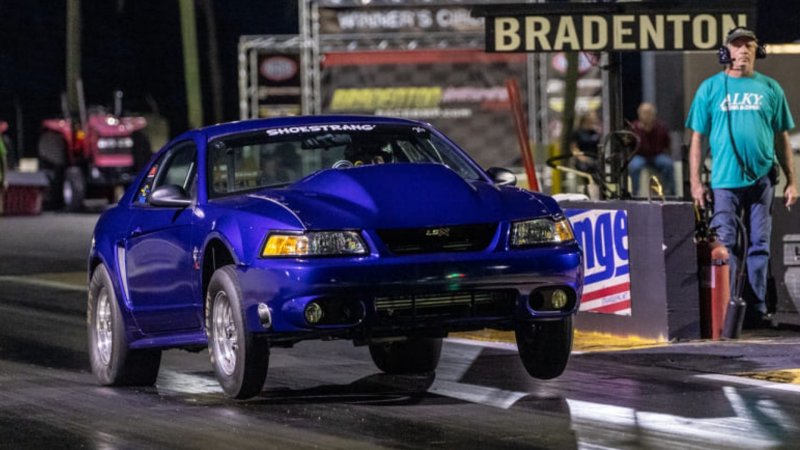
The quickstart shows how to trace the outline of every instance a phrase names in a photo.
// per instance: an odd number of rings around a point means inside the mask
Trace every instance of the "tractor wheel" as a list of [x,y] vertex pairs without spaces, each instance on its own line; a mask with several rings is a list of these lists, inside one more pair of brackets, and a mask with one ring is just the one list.
[[73,166],[66,169],[64,173],[64,178],[61,192],[65,209],[70,212],[78,212],[82,210],[83,206],[83,202],[86,192],[86,184],[84,175],[80,167]]
[[66,165],[67,150],[67,144],[62,135],[53,131],[44,131],[39,139],[38,146],[38,154],[41,162],[50,167],[58,166],[63,167]]
[[49,189],[45,199],[45,203],[49,209],[61,209],[64,205],[62,191],[67,154],[67,144],[63,137],[58,133],[51,131],[46,131],[39,137],[38,148],[38,154],[41,167],[47,175],[49,182]]

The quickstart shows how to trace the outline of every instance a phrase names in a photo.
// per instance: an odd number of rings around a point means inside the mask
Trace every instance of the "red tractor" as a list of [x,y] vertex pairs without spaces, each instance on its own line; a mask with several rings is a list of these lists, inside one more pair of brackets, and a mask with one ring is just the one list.
[[123,189],[133,181],[137,172],[147,161],[151,155],[150,142],[142,130],[148,125],[144,116],[121,117],[121,92],[116,92],[114,113],[107,112],[104,108],[96,107],[87,112],[82,100],[79,102],[80,112],[78,121],[71,118],[69,114],[64,114],[64,118],[45,120],[38,145],[38,153],[42,169],[47,172],[50,183],[49,204],[56,209],[64,208],[69,211],[80,211],[83,207],[83,200],[87,198],[107,198],[111,203],[120,196]]

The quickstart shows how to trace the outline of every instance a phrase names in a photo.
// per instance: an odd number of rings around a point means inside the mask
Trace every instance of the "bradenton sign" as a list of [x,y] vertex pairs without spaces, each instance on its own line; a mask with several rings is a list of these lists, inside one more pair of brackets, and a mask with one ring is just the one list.
[[554,4],[538,4],[538,8],[484,8],[478,7],[473,10],[474,15],[486,17],[486,50],[490,52],[635,51],[660,51],[711,50],[723,45],[725,37],[730,30],[738,26],[754,27],[752,8],[732,8],[729,1],[725,9],[712,7],[717,2],[709,2],[710,8],[700,9],[706,2],[683,9],[673,4],[668,8],[653,2],[642,3],[598,4],[561,4],[553,8]]

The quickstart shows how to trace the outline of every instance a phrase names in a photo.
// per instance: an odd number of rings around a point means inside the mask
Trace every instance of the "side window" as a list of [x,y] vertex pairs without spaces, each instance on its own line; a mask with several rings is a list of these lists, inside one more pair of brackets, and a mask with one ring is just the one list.
[[192,196],[195,190],[193,189],[196,170],[196,149],[194,143],[190,142],[177,144],[175,148],[165,153],[151,166],[134,199],[135,204],[144,206],[148,204],[149,197],[153,190],[164,185],[172,185],[179,186]]

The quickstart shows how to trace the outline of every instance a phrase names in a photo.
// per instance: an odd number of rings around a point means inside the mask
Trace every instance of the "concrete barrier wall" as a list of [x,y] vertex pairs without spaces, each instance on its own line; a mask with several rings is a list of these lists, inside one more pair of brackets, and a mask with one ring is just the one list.
[[[582,201],[562,201],[561,205],[573,219],[576,211],[624,211],[626,214],[613,214],[617,223],[627,216],[627,225],[616,225],[616,231],[626,234],[629,282],[629,291],[625,292],[624,278],[606,291],[611,293],[607,301],[615,302],[629,294],[629,310],[623,306],[613,313],[580,311],[576,320],[576,328],[583,331],[590,331],[662,341],[681,339],[696,339],[700,337],[698,272],[696,248],[693,239],[695,225],[692,204],[687,202],[604,201],[597,202]],[[601,236],[592,241],[595,261],[598,255],[611,250],[603,246]],[[598,267],[587,268],[587,274],[598,273]],[[593,231],[608,233],[602,226]],[[625,263],[618,261],[620,268]]]

